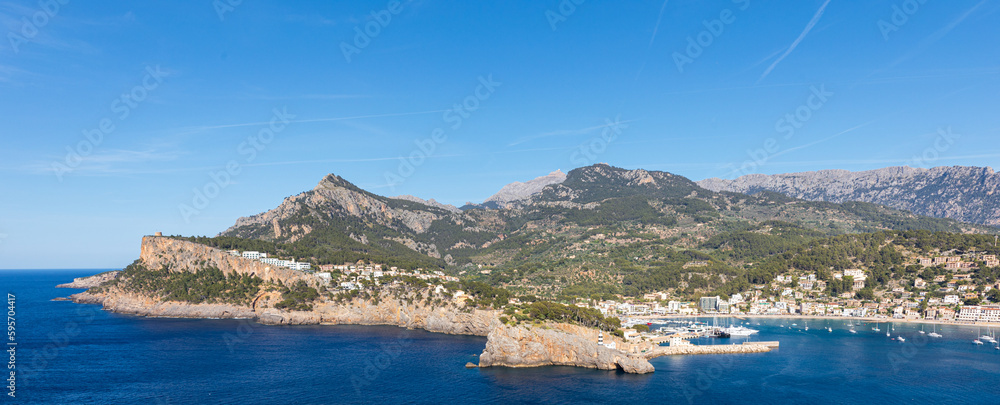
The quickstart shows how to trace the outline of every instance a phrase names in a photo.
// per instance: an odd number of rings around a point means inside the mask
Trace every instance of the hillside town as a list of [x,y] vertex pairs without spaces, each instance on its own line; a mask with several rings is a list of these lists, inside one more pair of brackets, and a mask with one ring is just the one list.
[[361,261],[339,265],[329,264],[320,265],[313,268],[310,262],[299,262],[271,257],[265,252],[228,250],[227,253],[233,256],[261,262],[269,265],[288,268],[315,275],[319,279],[331,284],[336,281],[336,288],[344,290],[354,290],[359,288],[362,280],[377,282],[383,278],[399,276],[404,277],[412,277],[427,281],[456,282],[460,280],[456,277],[448,276],[441,271],[427,271],[421,268],[413,270],[400,269],[394,266],[386,268],[383,264],[366,263]]
[[749,315],[853,317],[860,318],[887,318],[905,320],[929,320],[965,323],[1000,323],[1000,281],[990,284],[976,284],[974,273],[980,262],[989,267],[1000,266],[996,255],[967,254],[960,256],[919,257],[915,261],[922,269],[935,268],[943,273],[927,279],[917,276],[910,280],[894,280],[887,283],[888,289],[875,294],[870,285],[870,274],[862,269],[850,269],[831,273],[832,278],[850,286],[850,290],[834,295],[828,294],[827,281],[819,280],[815,273],[778,275],[770,284],[755,285],[752,289],[728,297],[714,296],[702,296],[696,301],[682,300],[668,292],[659,292],[622,300],[582,301],[576,305],[597,308],[606,316],[632,317],[647,316]]

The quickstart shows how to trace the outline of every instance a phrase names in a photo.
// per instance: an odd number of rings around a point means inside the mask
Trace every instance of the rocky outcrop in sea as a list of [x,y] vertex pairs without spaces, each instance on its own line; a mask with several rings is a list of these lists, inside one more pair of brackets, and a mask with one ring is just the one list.
[[642,355],[629,355],[622,351],[598,345],[598,330],[568,324],[548,323],[539,325],[521,325],[517,326],[499,325],[490,332],[486,346],[480,357],[479,367],[505,366],[510,367],[530,367],[560,365],[611,370],[618,369],[628,373],[642,374],[654,372],[653,366]]

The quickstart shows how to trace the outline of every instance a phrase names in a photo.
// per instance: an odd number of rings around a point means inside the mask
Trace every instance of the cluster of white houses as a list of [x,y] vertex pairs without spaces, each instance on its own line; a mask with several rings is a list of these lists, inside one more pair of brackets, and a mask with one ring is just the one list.
[[[599,310],[606,316],[642,316],[734,314],[739,315],[806,315],[848,317],[868,317],[881,315],[898,319],[930,319],[965,322],[981,322],[1000,323],[1000,305],[960,306],[957,312],[954,308],[959,304],[958,296],[946,296],[944,300],[933,298],[929,299],[929,305],[921,315],[919,302],[896,299],[886,299],[881,302],[863,302],[859,300],[851,299],[828,302],[797,302],[793,300],[757,299],[746,300],[738,293],[728,300],[717,296],[703,297],[697,302],[669,301],[664,305],[660,302],[632,302],[600,301],[593,307]],[[578,303],[582,307],[591,307],[586,303]]]
[[286,260],[270,257],[265,252],[249,251],[240,252],[236,250],[230,250],[226,252],[233,256],[247,258],[245,259],[256,260],[269,265],[281,267],[285,267],[290,269],[302,271],[309,271],[311,268],[311,264],[307,262],[297,262],[294,260]]
[[316,274],[319,277],[328,281],[332,281],[332,272],[336,271],[347,277],[347,281],[340,282],[340,288],[350,290],[358,288],[358,282],[361,280],[369,280],[377,282],[380,278],[398,276],[407,276],[429,281],[451,281],[456,282],[460,280],[457,277],[445,275],[442,271],[426,271],[421,268],[414,270],[410,270],[400,269],[394,266],[386,268],[380,264],[366,264],[362,261],[355,263],[346,263],[342,265],[336,265],[330,264],[318,266],[319,270]]

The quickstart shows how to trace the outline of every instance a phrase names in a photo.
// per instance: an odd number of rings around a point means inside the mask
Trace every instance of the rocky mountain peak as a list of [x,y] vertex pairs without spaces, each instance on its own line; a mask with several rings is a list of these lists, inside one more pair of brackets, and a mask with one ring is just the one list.
[[699,185],[710,190],[752,194],[763,191],[771,191],[806,200],[835,202],[856,201],[875,203],[906,210],[922,215],[955,219],[967,222],[996,226],[1000,225],[1000,177],[991,167],[953,166],[949,167],[917,168],[902,166],[855,172],[843,170],[834,170],[770,175],[752,174],[729,180],[715,178],[699,181]]
[[506,185],[498,192],[485,200],[484,203],[494,203],[501,205],[514,201],[523,200],[539,193],[548,185],[561,183],[566,180],[567,175],[558,169],[548,174],[522,183],[517,181]]

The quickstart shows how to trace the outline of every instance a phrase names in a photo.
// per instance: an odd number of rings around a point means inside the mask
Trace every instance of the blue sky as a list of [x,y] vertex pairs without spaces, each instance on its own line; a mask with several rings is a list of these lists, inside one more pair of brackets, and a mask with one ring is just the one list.
[[827,169],[863,170],[889,166],[996,165],[1000,159],[1000,116],[996,112],[1000,83],[1000,15],[997,1],[895,1],[839,2],[813,0],[767,4],[761,1],[542,1],[460,2],[418,1],[284,2],[249,1],[146,2],[0,1],[0,134],[0,268],[120,268],[137,257],[142,234],[215,235],[239,218],[275,207],[283,198],[312,188],[326,173],[335,173],[379,195],[410,194],[454,204],[483,200],[507,183],[594,163],[668,171],[695,179]]

